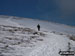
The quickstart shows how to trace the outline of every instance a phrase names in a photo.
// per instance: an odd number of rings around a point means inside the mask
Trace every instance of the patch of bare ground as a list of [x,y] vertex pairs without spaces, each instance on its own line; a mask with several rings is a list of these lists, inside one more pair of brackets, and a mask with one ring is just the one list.
[[75,41],[75,35],[68,35],[69,39]]

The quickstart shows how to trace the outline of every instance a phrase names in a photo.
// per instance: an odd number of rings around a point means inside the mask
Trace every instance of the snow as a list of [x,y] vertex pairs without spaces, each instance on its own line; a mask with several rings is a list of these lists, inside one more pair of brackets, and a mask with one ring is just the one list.
[[[62,51],[66,51],[68,48],[68,42],[72,43],[71,44],[71,47],[74,52],[75,50],[75,41],[69,39],[69,36],[68,38],[67,34],[70,35],[70,34],[74,35],[75,31],[75,28],[68,26],[59,24],[55,24],[50,22],[48,22],[36,20],[24,18],[15,17],[11,16],[0,16],[0,56],[60,56],[58,53],[61,48]],[[36,26],[38,24],[42,25],[41,26],[41,31],[37,31]],[[34,34],[34,32],[37,32],[37,34]],[[59,33],[64,33],[62,34]]]
[[37,20],[35,19],[23,18],[20,19],[14,18],[11,20],[14,21],[21,25],[24,25],[22,26],[32,28],[37,30],[36,27],[37,24],[40,24],[41,26],[41,32],[42,30],[45,31],[51,31],[49,32],[54,31],[55,31],[59,33],[60,32],[66,34],[74,34],[75,36],[75,27],[68,26],[63,24],[59,24],[46,21]]

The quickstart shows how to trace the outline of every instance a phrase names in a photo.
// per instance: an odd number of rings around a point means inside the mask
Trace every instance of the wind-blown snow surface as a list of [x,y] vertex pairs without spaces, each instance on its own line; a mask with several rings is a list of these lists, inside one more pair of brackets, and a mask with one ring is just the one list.
[[[36,25],[39,24],[41,25],[42,30],[46,31],[44,30],[49,31],[54,31],[63,33],[74,34],[75,36],[75,26],[74,28],[63,24],[60,24],[56,23],[56,24],[51,22],[38,20],[31,19],[25,18],[21,18],[17,19],[19,18],[15,18],[11,20],[14,21],[20,24],[20,25],[24,25],[26,27],[32,28],[36,29]],[[12,16],[12,18],[13,18],[13,17]]]
[[[30,19],[26,19],[17,17],[9,16],[0,16],[0,56],[60,56],[58,53],[60,49],[63,51],[68,49],[68,42],[72,43],[71,44],[71,48],[72,48],[71,50],[75,51],[75,41],[69,39],[69,37],[67,37],[67,34],[73,34],[74,36],[75,32],[75,28],[70,27],[68,26],[57,24],[52,23],[43,21],[36,20]],[[37,31],[36,26],[38,23],[41,25],[41,31]],[[53,31],[62,33],[62,32],[65,34],[61,35],[57,34],[52,32]]]

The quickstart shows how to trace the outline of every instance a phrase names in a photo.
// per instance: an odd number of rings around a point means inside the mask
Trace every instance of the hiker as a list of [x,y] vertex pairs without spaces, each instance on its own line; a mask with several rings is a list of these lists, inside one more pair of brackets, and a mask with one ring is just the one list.
[[40,25],[39,24],[37,25],[38,31],[40,31]]

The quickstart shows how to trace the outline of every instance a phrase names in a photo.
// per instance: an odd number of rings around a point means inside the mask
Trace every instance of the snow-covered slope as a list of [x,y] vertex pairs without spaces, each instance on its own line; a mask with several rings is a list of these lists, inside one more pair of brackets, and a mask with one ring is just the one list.
[[[15,17],[15,16],[4,16],[2,15],[0,17],[2,19],[0,20],[0,24],[4,24],[7,23],[11,25],[13,23],[13,25],[20,24],[18,26],[20,25],[24,27],[29,27],[30,28],[36,29],[37,24],[40,24],[41,25],[41,30],[44,30],[44,31],[46,30],[46,31],[56,31],[56,32],[60,32],[60,33],[68,33],[68,34],[72,34],[75,35],[75,27],[68,26],[63,24],[53,23],[52,22],[48,22],[48,21],[36,20],[36,19],[29,19],[29,18],[20,18],[20,17]],[[3,21],[1,21],[1,20],[3,20]],[[3,22],[3,21],[5,21]],[[12,22],[12,21],[14,21]],[[4,22],[6,22],[4,23]],[[3,22],[3,23],[2,22]],[[16,22],[16,23],[15,23]]]
[[44,30],[49,31],[53,31],[60,32],[66,34],[64,33],[70,34],[74,34],[75,36],[75,27],[68,26],[63,24],[54,23],[46,21],[38,20],[34,19],[36,20],[32,19],[25,18],[21,18],[17,19],[19,18],[15,18],[11,17],[13,18],[12,21],[14,21],[21,25],[25,26],[23,27],[27,27],[31,28],[36,29],[37,24],[40,24],[42,29],[40,30],[42,30],[46,31]]
[[[0,56],[60,56],[58,52],[59,52],[60,48],[63,52],[65,49],[65,52],[68,48],[68,42],[70,42],[71,46],[71,50],[75,51],[75,41],[69,39],[69,34],[73,34],[74,36],[75,32],[75,28],[74,28],[67,26],[53,23],[49,22],[42,21],[30,19],[24,18],[15,17],[11,16],[0,16]],[[41,31],[37,31],[36,26],[38,24],[42,25],[41,26]],[[59,32],[59,34],[58,33],[54,33],[57,32]],[[63,32],[63,34],[60,34],[61,33]],[[67,34],[65,34],[66,32]],[[66,35],[68,34],[68,36]]]

